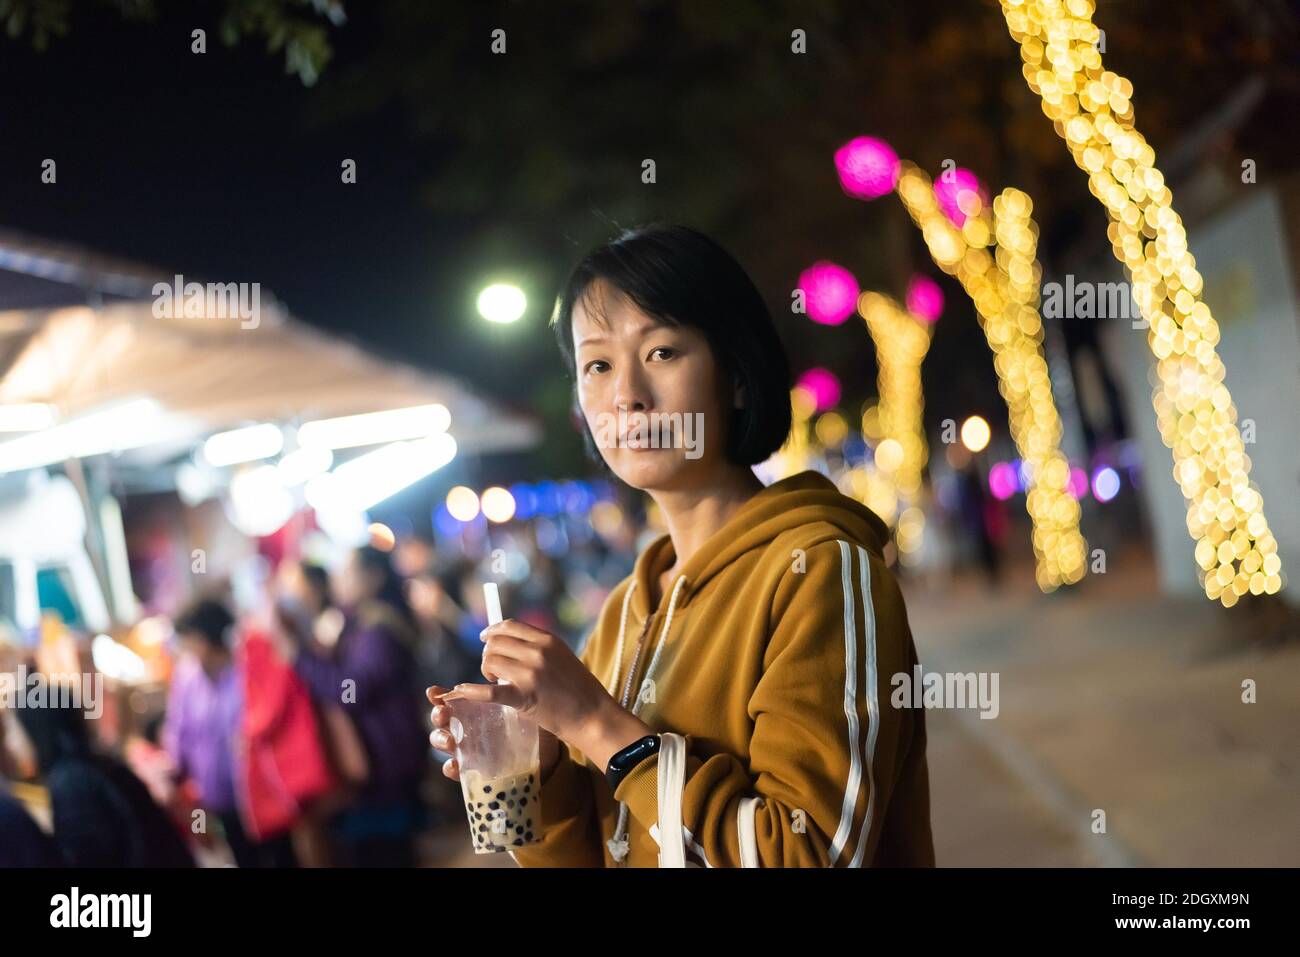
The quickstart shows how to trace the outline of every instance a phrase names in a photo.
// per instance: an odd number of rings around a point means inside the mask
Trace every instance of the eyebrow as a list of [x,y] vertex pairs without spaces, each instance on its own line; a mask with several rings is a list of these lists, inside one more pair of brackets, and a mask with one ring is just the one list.
[[[636,332],[643,335],[656,330],[677,328],[671,324],[662,321],[656,320],[639,327]],[[580,349],[585,345],[605,342],[607,337],[600,335],[593,335],[581,339],[577,344],[577,348]]]

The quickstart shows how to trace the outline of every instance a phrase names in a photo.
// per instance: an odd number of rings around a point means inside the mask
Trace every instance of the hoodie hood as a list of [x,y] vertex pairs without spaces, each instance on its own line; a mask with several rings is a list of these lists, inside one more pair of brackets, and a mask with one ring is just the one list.
[[[780,534],[810,523],[830,523],[849,538],[880,557],[890,533],[882,520],[862,504],[840,492],[830,480],[816,471],[803,471],[761,489],[700,547],[678,577],[683,579],[675,604],[680,609],[714,577],[744,553],[768,547]],[[634,591],[630,598],[632,614],[637,622],[650,615],[649,598],[653,590],[650,584],[676,560],[670,537],[666,534],[652,542],[637,559],[632,576]]]

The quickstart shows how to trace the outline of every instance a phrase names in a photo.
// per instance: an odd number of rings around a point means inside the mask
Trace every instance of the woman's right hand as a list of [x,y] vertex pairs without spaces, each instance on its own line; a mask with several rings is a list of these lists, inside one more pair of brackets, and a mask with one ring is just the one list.
[[[440,699],[452,689],[434,685],[426,689],[426,696],[432,705],[431,718],[433,729],[429,739],[432,746],[451,755],[444,763],[442,769],[444,776],[458,781],[460,776],[458,764],[455,754],[455,743],[450,726],[453,711]],[[543,784],[558,761],[560,743],[558,738],[544,728],[538,727],[540,775]]]

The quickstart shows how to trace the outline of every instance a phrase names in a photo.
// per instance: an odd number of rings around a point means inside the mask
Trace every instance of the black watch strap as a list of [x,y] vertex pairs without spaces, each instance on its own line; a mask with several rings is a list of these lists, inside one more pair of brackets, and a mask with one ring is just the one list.
[[616,753],[610,759],[604,774],[612,790],[616,790],[622,780],[635,766],[660,751],[660,739],[658,735],[648,735],[634,742]]

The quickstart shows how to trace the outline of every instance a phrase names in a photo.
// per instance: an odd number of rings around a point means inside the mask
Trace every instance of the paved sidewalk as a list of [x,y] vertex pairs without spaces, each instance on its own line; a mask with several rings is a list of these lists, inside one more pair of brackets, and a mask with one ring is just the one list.
[[[1240,613],[1202,599],[1176,599],[1158,594],[1151,570],[1140,553],[1134,553],[1070,594],[1039,595],[1023,570],[1015,570],[1014,582],[995,592],[971,578],[931,591],[910,587],[906,594],[913,634],[926,671],[999,671],[1000,715],[981,721],[976,711],[927,711],[936,856],[940,865],[1293,866],[1300,864],[1300,641],[1265,645],[1249,637]],[[1258,704],[1242,704],[1242,680],[1256,680]],[[1107,834],[1091,832],[1093,809],[1105,810]]]

